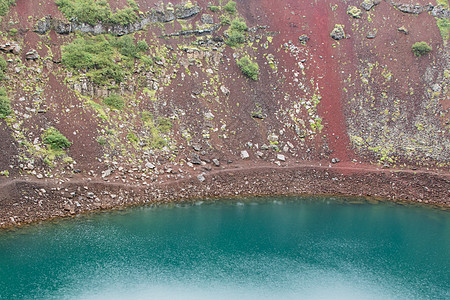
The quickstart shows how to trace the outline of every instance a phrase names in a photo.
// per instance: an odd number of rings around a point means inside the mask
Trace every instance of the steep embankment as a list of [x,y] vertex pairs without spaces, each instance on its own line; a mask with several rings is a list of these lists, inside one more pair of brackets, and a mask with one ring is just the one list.
[[[0,186],[0,226],[99,209],[149,202],[172,201],[196,197],[260,194],[324,193],[366,196],[449,205],[450,124],[448,88],[450,69],[448,45],[449,12],[445,3],[394,1],[280,1],[256,0],[236,1],[236,6],[218,1],[168,2],[145,0],[135,1],[109,1],[108,7],[89,0],[92,10],[85,10],[74,1],[33,1],[18,0],[2,20],[2,57],[6,60],[2,83],[12,108],[0,122],[1,131]],[[433,50],[420,56],[413,55],[412,45],[425,41]],[[258,65],[239,66],[245,56]]]

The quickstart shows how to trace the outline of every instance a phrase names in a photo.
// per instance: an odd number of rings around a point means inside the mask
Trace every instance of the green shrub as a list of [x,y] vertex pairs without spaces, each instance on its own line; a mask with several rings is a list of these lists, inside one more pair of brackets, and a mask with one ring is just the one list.
[[86,23],[91,25],[95,25],[99,22],[125,25],[136,22],[138,19],[137,13],[139,10],[137,4],[133,1],[128,0],[128,6],[118,10],[114,13],[112,13],[109,3],[104,0],[56,0],[55,2],[58,6],[61,12],[65,15],[67,19],[81,23]]
[[230,13],[231,14],[235,14],[237,10],[236,7],[236,2],[234,1],[230,1],[224,6],[224,10]]
[[158,120],[158,124],[157,126],[159,130],[163,133],[169,133],[172,128],[172,123],[169,118],[159,117]]
[[232,47],[235,47],[245,42],[245,35],[238,31],[231,31],[226,41],[226,44]]
[[122,82],[124,78],[124,69],[116,63],[114,59],[114,49],[108,40],[104,36],[100,35],[95,37],[91,37],[77,38],[70,44],[62,48],[62,63],[71,69],[75,71],[85,70],[92,79],[95,84],[105,84],[112,80],[118,83]]
[[445,43],[449,40],[450,36],[450,19],[446,18],[441,18],[437,20],[437,24],[444,42]]
[[245,37],[244,33],[248,28],[245,22],[241,19],[235,18],[231,23],[230,29],[228,31],[228,37],[226,41],[227,44],[232,47],[235,47],[245,42]]
[[151,112],[147,111],[143,111],[142,113],[141,111],[141,120],[145,123],[149,123],[153,121],[153,114]]
[[61,133],[55,128],[54,127],[50,127],[44,132],[43,137],[43,141],[44,143],[49,145],[51,149],[59,150],[61,149],[70,147],[72,143]]
[[241,57],[243,58],[239,59],[237,63],[242,72],[251,79],[256,80],[258,79],[259,70],[259,66],[256,62],[252,62],[248,57]]
[[229,16],[225,15],[221,15],[220,17],[219,15],[220,22],[222,26],[230,25],[231,24],[231,20]]
[[147,52],[149,50],[149,46],[147,42],[145,40],[141,40],[137,42],[137,47],[138,51],[143,52]]
[[220,11],[220,7],[218,6],[211,6],[209,7],[211,11],[212,12],[216,12]]
[[7,14],[9,12],[10,6],[15,4],[16,0],[0,0],[0,15],[3,16]]
[[231,23],[231,27],[229,28],[233,31],[238,31],[242,32],[247,30],[248,28],[248,27],[243,19],[235,18]]
[[428,53],[432,50],[432,47],[427,44],[427,43],[423,41],[421,42],[417,42],[412,46],[412,50],[415,55],[419,57]]
[[120,95],[114,93],[112,94],[111,94],[107,97],[104,99],[103,103],[108,106],[114,109],[120,110],[124,107],[125,103],[123,99]]
[[2,119],[11,114],[12,110],[11,109],[10,100],[7,95],[6,91],[4,88],[0,88],[0,118],[2,118]]
[[0,56],[0,80],[3,80],[5,76],[5,73],[7,69],[7,63],[5,59],[4,60],[3,56]]

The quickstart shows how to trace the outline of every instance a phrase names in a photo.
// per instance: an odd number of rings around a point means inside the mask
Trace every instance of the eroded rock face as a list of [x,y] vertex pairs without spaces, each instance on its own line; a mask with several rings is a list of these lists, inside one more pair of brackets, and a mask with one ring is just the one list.
[[5,44],[0,44],[0,51],[7,53],[11,53],[16,54],[16,55],[20,53],[21,49],[19,45],[15,43],[7,43]]
[[[192,17],[199,13],[202,9],[196,5],[188,5],[183,3],[178,5],[173,9],[157,9],[143,14],[139,16],[140,19],[136,22],[123,25],[121,24],[99,23],[95,25],[86,24],[86,23],[71,22],[67,23],[61,20],[52,18],[52,16],[48,16],[38,21],[34,29],[35,32],[43,35],[53,29],[59,34],[67,34],[77,31],[98,35],[99,34],[110,34],[120,36],[132,33],[143,29],[147,24],[159,22],[165,23],[170,22],[176,19],[184,19]],[[204,30],[205,31],[200,33],[215,31],[213,30]]]
[[29,60],[36,60],[40,57],[39,56],[36,50],[34,49],[30,49],[26,54],[26,59]]

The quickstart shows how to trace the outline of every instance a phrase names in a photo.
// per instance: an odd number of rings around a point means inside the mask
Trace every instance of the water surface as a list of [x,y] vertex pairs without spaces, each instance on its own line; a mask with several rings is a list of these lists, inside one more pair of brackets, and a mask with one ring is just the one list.
[[421,207],[403,206],[390,203],[371,204],[359,201],[343,201],[337,198],[284,198],[229,200],[162,207],[147,207],[80,217],[73,219],[31,226],[13,231],[0,231],[0,299],[282,299],[450,299],[450,212]]

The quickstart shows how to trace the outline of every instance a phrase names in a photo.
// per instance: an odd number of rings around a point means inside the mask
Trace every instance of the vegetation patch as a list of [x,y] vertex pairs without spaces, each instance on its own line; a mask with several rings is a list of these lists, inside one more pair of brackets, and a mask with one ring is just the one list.
[[246,56],[239,59],[237,63],[242,72],[248,77],[254,80],[258,80],[259,70],[259,66],[256,62],[252,62],[249,57]]
[[2,16],[6,15],[9,11],[10,7],[15,4],[16,0],[0,0],[0,16]]
[[92,25],[95,25],[100,22],[102,23],[119,24],[124,25],[136,22],[138,20],[138,16],[139,8],[134,0],[127,0],[128,5],[121,9],[113,13],[108,2],[103,0],[56,0],[55,2],[58,6],[60,10],[68,20],[80,23],[84,23]]
[[74,72],[86,72],[86,75],[91,78],[94,83],[99,84],[106,84],[113,80],[116,84],[122,82],[128,71],[133,65],[135,58],[141,58],[143,53],[149,50],[149,45],[144,41],[140,41],[136,44],[134,37],[129,35],[121,37],[116,37],[103,35],[99,35],[94,37],[81,36],[74,40],[71,44],[67,45],[62,48],[62,63]]
[[226,41],[227,44],[232,47],[235,47],[244,43],[245,41],[245,37],[244,33],[248,30],[248,28],[244,20],[236,18],[231,23],[230,29],[227,31],[228,37]]
[[0,56],[0,80],[3,80],[4,79],[7,68],[7,63],[5,59],[4,60],[3,56]]
[[235,1],[230,1],[222,8],[226,11],[231,14],[235,14],[237,12],[236,3]]
[[42,137],[45,144],[49,145],[50,148],[55,150],[59,150],[70,147],[72,143],[61,133],[55,128],[53,127],[49,127],[44,133]]
[[423,41],[421,42],[417,42],[412,46],[412,50],[415,55],[419,57],[427,54],[432,50],[432,47],[427,44],[427,43]]
[[11,109],[10,100],[7,95],[6,91],[4,88],[0,88],[0,118],[2,118],[2,119],[11,114],[12,110]]
[[114,109],[120,110],[124,107],[125,103],[123,99],[120,95],[114,93],[112,94],[111,94],[107,97],[104,99],[103,103],[110,107]]

